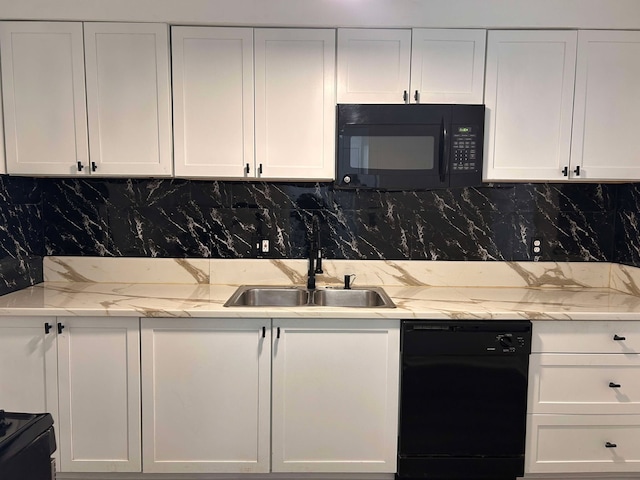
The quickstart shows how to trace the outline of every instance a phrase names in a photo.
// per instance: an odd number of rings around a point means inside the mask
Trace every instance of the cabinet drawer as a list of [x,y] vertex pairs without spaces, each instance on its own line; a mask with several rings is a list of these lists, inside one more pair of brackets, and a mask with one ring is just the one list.
[[640,415],[529,415],[527,421],[527,437],[525,473],[597,472],[637,472],[640,468]]
[[557,321],[552,322],[533,322],[532,352],[537,353],[640,353],[640,321]]
[[528,410],[533,413],[602,414],[640,414],[640,355],[574,354],[532,354],[530,358],[529,399]]

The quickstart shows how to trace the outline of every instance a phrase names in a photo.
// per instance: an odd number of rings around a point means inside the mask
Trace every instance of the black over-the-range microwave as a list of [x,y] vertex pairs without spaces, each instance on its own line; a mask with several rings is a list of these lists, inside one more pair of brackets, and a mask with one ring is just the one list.
[[337,142],[336,188],[369,188],[387,190],[414,190],[482,185],[483,140],[485,111],[484,105],[434,104],[338,104],[337,109]]

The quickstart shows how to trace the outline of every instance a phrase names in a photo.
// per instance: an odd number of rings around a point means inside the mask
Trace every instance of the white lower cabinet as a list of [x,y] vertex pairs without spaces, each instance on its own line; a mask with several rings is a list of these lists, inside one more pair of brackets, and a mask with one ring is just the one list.
[[142,320],[142,394],[144,462],[143,472],[162,473],[263,473],[269,471],[270,381],[271,321],[248,319],[200,319],[151,318]]
[[[0,317],[0,407],[8,412],[42,413],[47,412],[52,414],[55,426],[56,440],[59,445],[58,416],[57,351],[55,329],[55,317]],[[58,458],[59,450],[54,456]]]
[[398,409],[399,345],[399,321],[378,321],[320,319],[308,320],[292,319],[274,319],[272,410],[272,472],[381,472],[392,473],[396,471]]
[[8,411],[35,413],[49,412],[53,416],[57,447],[55,454],[58,470],[62,472],[140,472],[140,401],[139,318],[35,317],[1,317],[0,325],[0,407]]
[[140,365],[139,318],[117,318],[59,317],[57,321],[58,337],[59,430],[60,470],[66,472],[141,472],[140,431]]
[[640,471],[640,358],[638,347],[640,340],[640,322],[559,321],[555,322],[534,322],[530,369],[525,473],[531,474],[575,473],[594,474],[631,473]]
[[151,319],[142,319],[143,472],[156,473],[264,473],[271,472],[396,472],[399,347],[399,322],[378,320],[292,319],[272,320],[244,319]]
[[590,473],[639,472],[640,466],[640,415],[530,415],[527,427],[529,435],[527,445],[527,473]]

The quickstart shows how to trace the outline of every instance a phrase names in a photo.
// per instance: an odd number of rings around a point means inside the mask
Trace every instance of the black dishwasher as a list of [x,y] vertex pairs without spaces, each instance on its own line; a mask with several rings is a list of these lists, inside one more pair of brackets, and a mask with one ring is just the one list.
[[443,321],[407,320],[402,322],[401,355],[402,359],[398,466],[397,479],[475,479],[512,480],[524,474],[524,458],[529,355],[531,350],[531,322],[518,320],[500,321]]

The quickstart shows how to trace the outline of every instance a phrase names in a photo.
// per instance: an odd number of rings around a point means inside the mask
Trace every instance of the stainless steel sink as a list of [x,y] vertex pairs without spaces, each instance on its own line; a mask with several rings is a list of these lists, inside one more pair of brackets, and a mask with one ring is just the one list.
[[318,289],[313,292],[313,304],[319,306],[359,307],[374,307],[393,308],[395,305],[382,288],[371,287],[373,288],[332,289]]
[[281,287],[259,286],[243,286],[238,288],[224,305],[225,307],[232,306],[253,306],[257,307],[264,306],[300,306],[308,304],[309,295],[306,289],[298,287]]
[[345,289],[331,288],[322,288],[314,290],[308,290],[303,287],[255,286],[240,286],[223,306],[228,307],[260,307],[269,306],[290,307],[313,306],[327,306],[365,308],[395,308],[395,305],[382,288],[377,287]]

